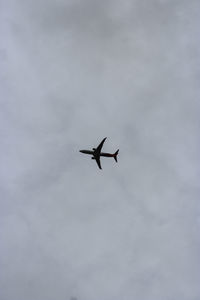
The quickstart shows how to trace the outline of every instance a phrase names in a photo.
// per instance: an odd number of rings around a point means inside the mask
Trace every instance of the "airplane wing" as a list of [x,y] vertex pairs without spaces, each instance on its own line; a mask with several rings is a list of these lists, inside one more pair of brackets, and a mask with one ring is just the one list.
[[95,159],[99,168],[102,169],[101,167],[100,156],[96,157]]
[[99,168],[102,169],[101,167],[100,156],[101,150],[106,139],[105,137],[94,151],[94,157],[96,161]]
[[95,151],[94,156],[96,156],[100,155],[101,150],[106,139],[105,137],[98,146]]

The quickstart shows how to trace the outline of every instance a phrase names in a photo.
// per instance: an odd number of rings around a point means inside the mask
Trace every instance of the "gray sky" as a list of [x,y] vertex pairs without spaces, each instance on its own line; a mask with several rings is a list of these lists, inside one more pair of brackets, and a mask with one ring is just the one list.
[[[200,221],[199,198],[199,96],[199,52],[200,2],[181,0],[123,0],[81,0],[2,0],[0,6],[0,83],[1,95],[0,123],[1,133],[0,166],[0,300],[66,300],[75,297],[79,300],[200,300],[200,250],[199,237]],[[102,158],[102,171],[98,169],[94,161],[77,150],[95,147],[107,135],[104,151],[113,152],[120,148],[118,165],[113,159]]]

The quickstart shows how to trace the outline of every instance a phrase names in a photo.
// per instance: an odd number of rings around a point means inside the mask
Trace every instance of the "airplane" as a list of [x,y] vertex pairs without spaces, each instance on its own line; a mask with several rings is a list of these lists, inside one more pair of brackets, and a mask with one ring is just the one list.
[[92,152],[91,150],[80,150],[79,152],[86,154],[92,155],[91,159],[95,159],[99,168],[102,169],[101,166],[100,158],[101,156],[108,157],[113,157],[117,163],[117,157],[119,150],[119,149],[113,154],[109,153],[101,152],[101,150],[106,139],[106,137],[105,137],[98,146],[97,148],[93,148]]

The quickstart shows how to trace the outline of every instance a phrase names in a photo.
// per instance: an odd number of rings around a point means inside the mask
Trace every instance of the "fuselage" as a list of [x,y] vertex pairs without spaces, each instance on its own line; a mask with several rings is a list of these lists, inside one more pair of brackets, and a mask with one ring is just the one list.
[[[82,153],[91,155],[96,156],[94,155],[95,151],[87,150],[80,150],[81,154]],[[109,157],[113,157],[113,154],[109,153],[102,152],[101,151],[100,156]]]

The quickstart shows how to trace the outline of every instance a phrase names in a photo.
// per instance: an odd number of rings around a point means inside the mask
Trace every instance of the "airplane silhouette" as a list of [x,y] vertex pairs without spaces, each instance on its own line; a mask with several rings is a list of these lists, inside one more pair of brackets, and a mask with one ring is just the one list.
[[86,154],[92,155],[91,159],[95,159],[99,168],[102,169],[101,166],[100,158],[101,156],[108,157],[113,157],[117,163],[117,157],[119,150],[119,149],[113,154],[109,153],[101,152],[101,150],[106,139],[105,137],[98,146],[97,148],[93,148],[92,152],[91,150],[80,150],[79,152]]

